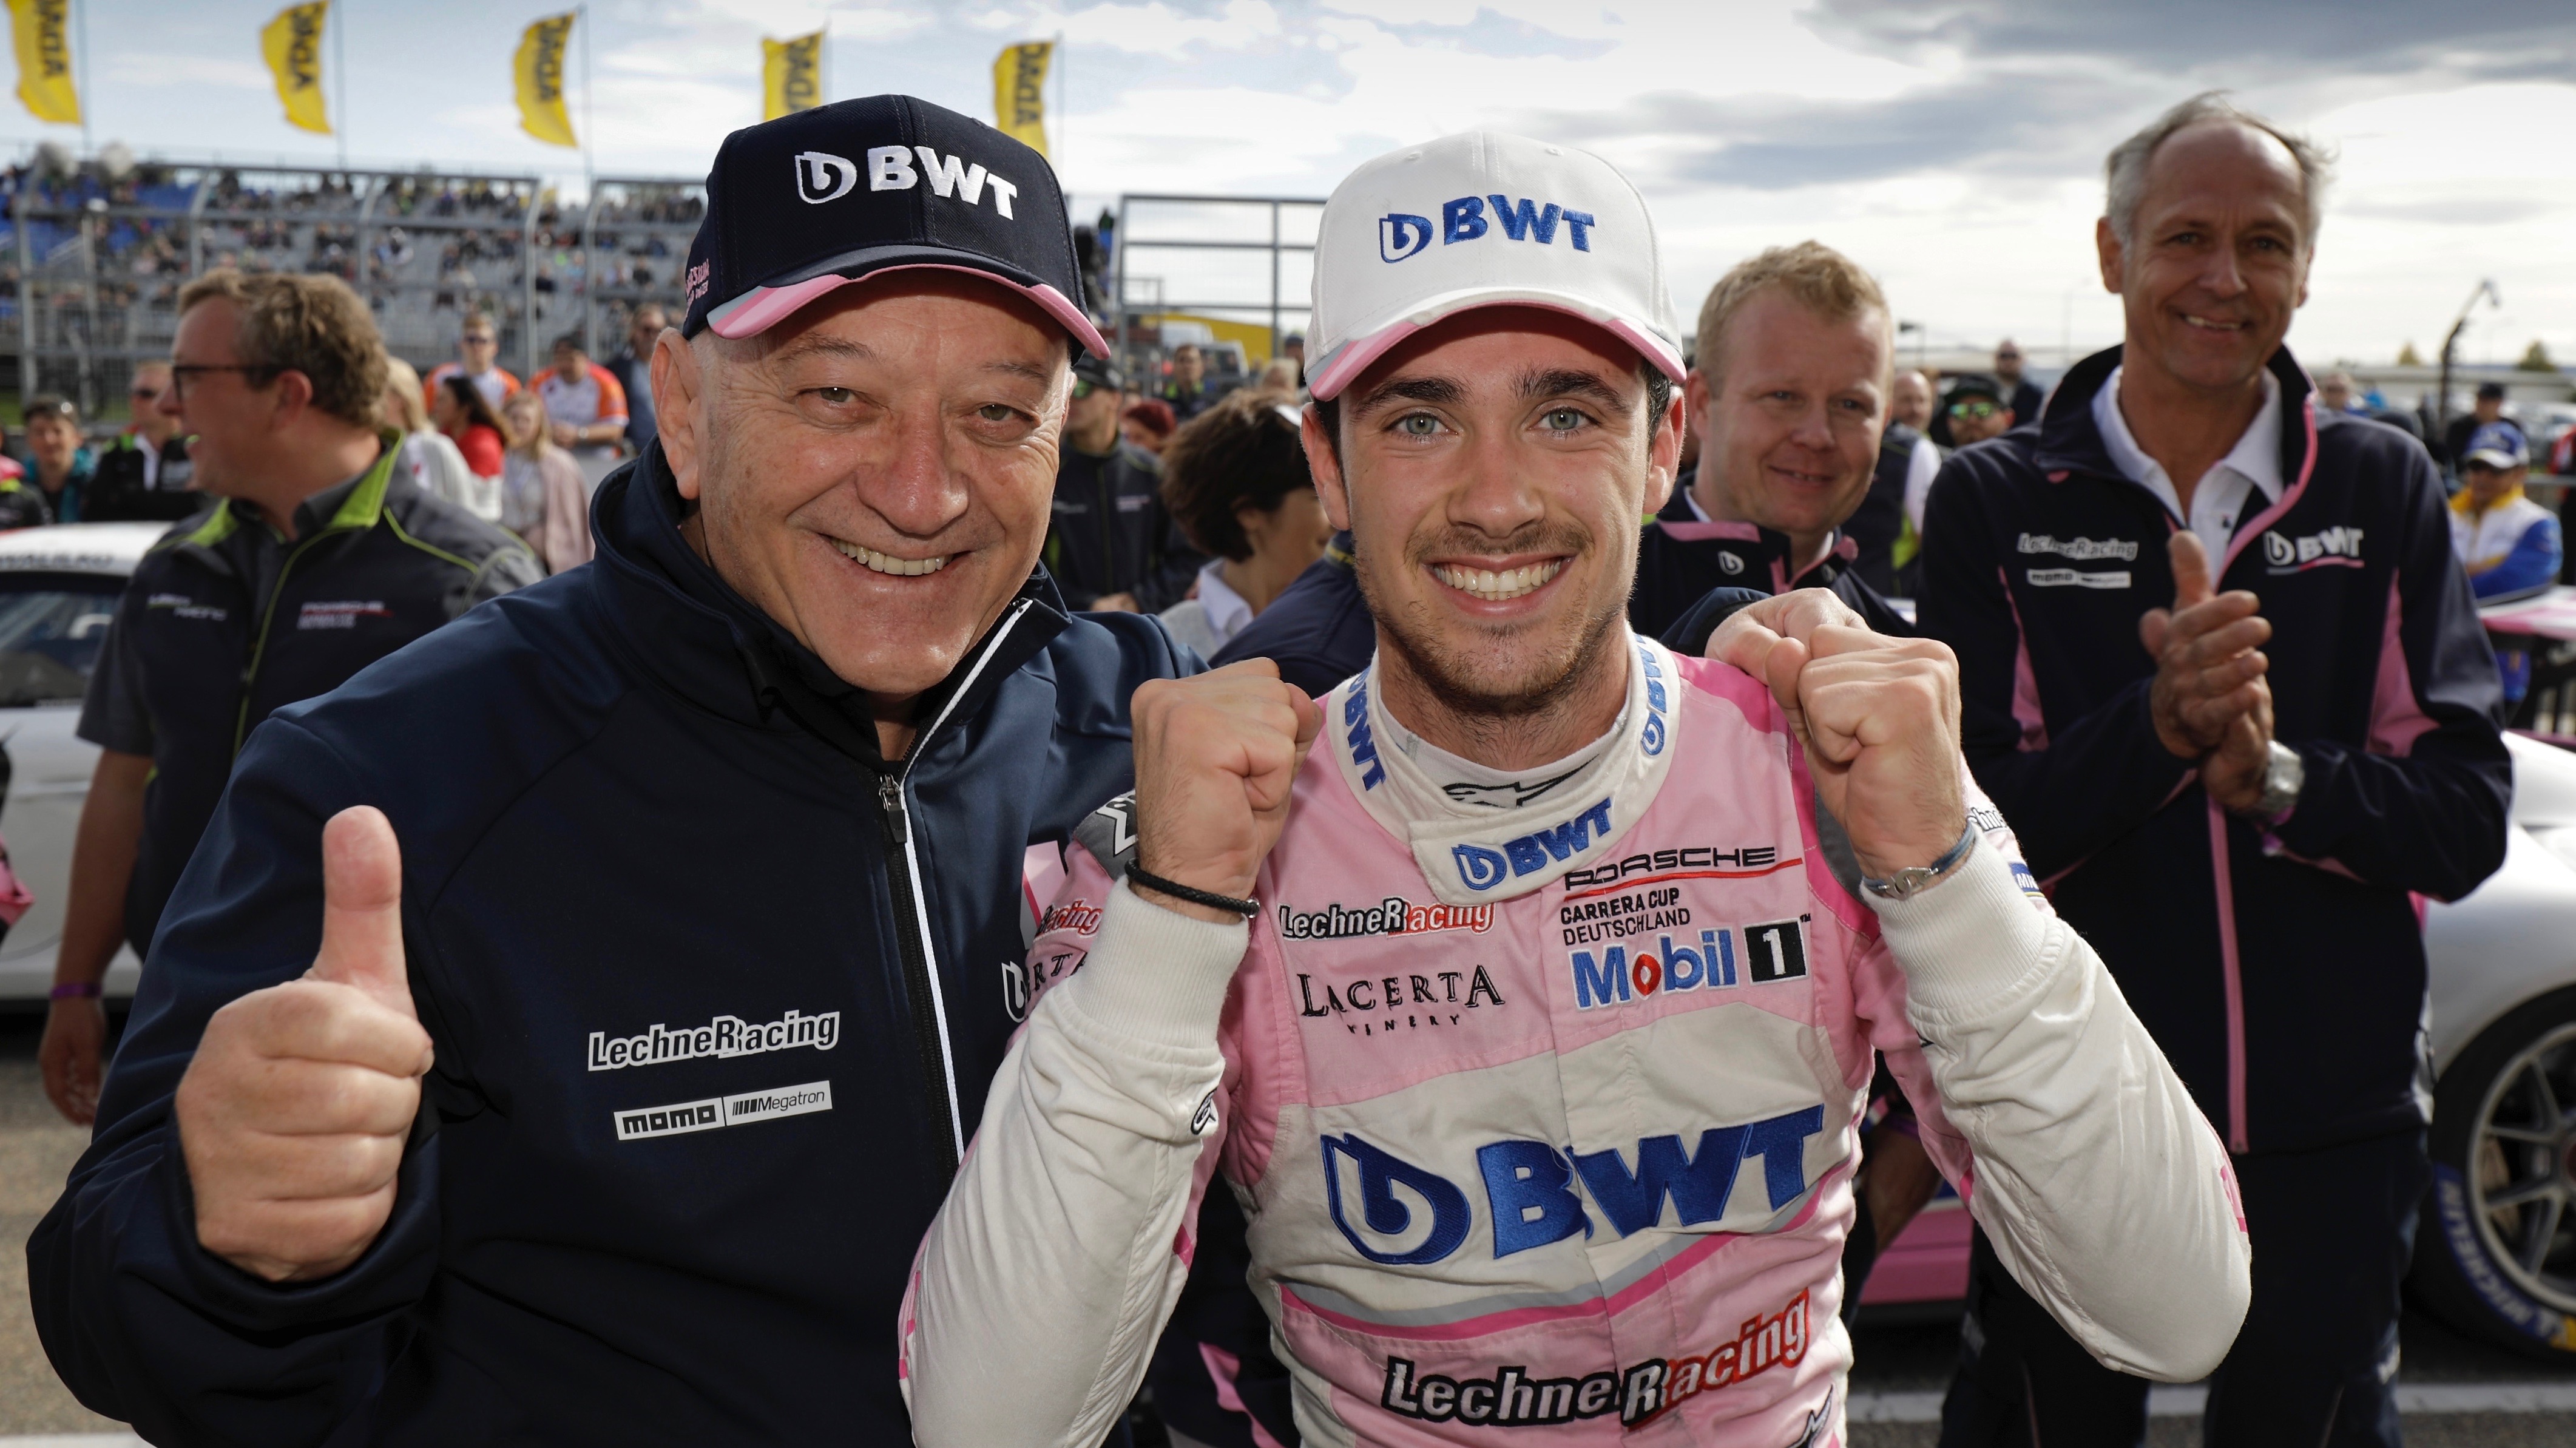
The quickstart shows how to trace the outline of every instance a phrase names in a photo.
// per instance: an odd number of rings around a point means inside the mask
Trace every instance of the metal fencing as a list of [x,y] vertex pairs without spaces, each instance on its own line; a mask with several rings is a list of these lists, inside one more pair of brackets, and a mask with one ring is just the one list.
[[391,353],[423,369],[454,356],[461,319],[472,310],[490,314],[500,333],[502,365],[536,373],[557,334],[580,332],[594,357],[615,352],[634,308],[649,300],[679,316],[687,252],[705,202],[702,183],[668,178],[602,177],[577,201],[566,204],[543,178],[522,174],[348,170],[156,160],[108,176],[95,163],[49,171],[31,162],[0,175],[8,215],[0,281],[0,346],[22,399],[46,391],[70,396],[88,417],[126,392],[135,362],[169,355],[179,291],[189,279],[216,266],[338,275],[370,303]]

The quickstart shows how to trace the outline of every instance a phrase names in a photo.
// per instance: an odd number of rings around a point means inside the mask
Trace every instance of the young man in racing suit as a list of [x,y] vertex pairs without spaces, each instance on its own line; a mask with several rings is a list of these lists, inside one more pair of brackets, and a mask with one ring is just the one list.
[[[1316,705],[1257,660],[1135,696],[1138,796],[1093,817],[1030,961],[1038,996],[949,1200],[924,1242],[902,1317],[905,1387],[924,1445],[1094,1444],[1126,1401],[1188,1267],[1198,1199],[1220,1172],[1248,1217],[1253,1279],[1295,1380],[1298,1427],[1313,1444],[1487,1442],[1514,1426],[1545,1442],[1841,1443],[1848,1340],[1835,1318],[1863,1092],[1883,1051],[1920,1107],[1925,1142],[2030,1287],[2103,1359],[2157,1378],[2197,1377],[2234,1336],[2249,1273],[2224,1150],[2087,948],[2038,895],[1958,757],[1955,672],[1943,647],[1838,625],[1730,625],[1729,652],[1761,673],[1674,655],[1625,625],[1642,504],[1669,488],[1682,440],[1669,385],[1684,376],[1643,201],[1604,161],[1572,149],[1477,133],[1371,162],[1338,188],[1321,221],[1309,457],[1335,522],[1352,530],[1380,641],[1375,663]],[[1746,610],[1769,621],[1840,608],[1806,592]]]

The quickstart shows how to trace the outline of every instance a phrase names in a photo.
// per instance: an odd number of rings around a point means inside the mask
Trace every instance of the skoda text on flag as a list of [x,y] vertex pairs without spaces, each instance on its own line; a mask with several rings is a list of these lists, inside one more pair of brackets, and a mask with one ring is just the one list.
[[566,12],[537,20],[526,28],[513,60],[513,74],[522,130],[539,141],[571,148],[579,145],[565,108],[564,61],[577,12]]
[[1044,156],[1049,155],[1044,126],[1045,117],[1044,88],[1052,58],[1053,42],[1038,41],[1009,45],[997,57],[994,68],[996,127]]
[[322,64],[320,49],[331,0],[314,0],[284,8],[260,31],[261,53],[272,75],[288,124],[302,130],[323,135],[332,133],[321,82]]
[[782,40],[762,39],[763,121],[772,120],[820,105],[822,93],[821,67],[826,30]]
[[12,23],[12,34],[19,75],[18,95],[32,116],[43,121],[78,125],[82,119],[69,38],[69,0],[8,0]]

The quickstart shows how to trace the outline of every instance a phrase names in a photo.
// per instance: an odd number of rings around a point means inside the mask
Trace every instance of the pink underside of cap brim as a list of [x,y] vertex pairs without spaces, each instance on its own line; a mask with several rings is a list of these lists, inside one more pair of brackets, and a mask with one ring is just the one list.
[[858,278],[828,274],[783,287],[755,289],[719,317],[710,317],[708,327],[718,335],[728,338],[751,337],[782,321],[816,299],[857,281],[906,270],[937,270],[957,272],[991,281],[1028,298],[1061,324],[1094,357],[1106,358],[1109,346],[1088,317],[1064,295],[1049,285],[1026,286],[994,273],[960,265],[937,263],[913,263],[878,269]]
[[1625,318],[1606,320],[1574,307],[1521,296],[1510,295],[1469,301],[1440,310],[1428,323],[1417,323],[1408,316],[1345,346],[1310,379],[1310,395],[1318,400],[1331,400],[1379,357],[1418,330],[1466,311],[1495,306],[1529,307],[1572,315],[1612,333],[1665,373],[1677,386],[1685,380],[1687,370],[1677,350]]

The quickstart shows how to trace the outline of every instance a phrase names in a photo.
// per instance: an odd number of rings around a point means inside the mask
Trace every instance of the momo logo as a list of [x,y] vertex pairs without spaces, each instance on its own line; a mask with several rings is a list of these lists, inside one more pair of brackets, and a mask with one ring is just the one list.
[[[1754,1230],[1808,1193],[1807,1143],[1825,1131],[1823,1107],[1813,1106],[1750,1122],[1705,1128],[1689,1146],[1680,1133],[1642,1137],[1626,1155],[1615,1147],[1590,1153],[1531,1139],[1502,1139],[1476,1148],[1495,1259],[1597,1232],[1596,1216],[1621,1238],[1664,1225],[1668,1212],[1681,1228],[1722,1223],[1728,1216],[1745,1163],[1760,1162],[1760,1184],[1738,1229]],[[1460,1249],[1471,1236],[1476,1214],[1466,1191],[1437,1172],[1409,1163],[1351,1133],[1321,1137],[1328,1211],[1338,1229],[1366,1260],[1387,1265],[1418,1265],[1439,1261]]]
[[1609,835],[1611,798],[1605,797],[1584,812],[1558,825],[1506,841],[1500,850],[1477,845],[1453,846],[1453,857],[1462,883],[1475,890],[1490,890],[1512,876],[1526,876],[1544,871],[1552,861],[1568,860]]
[[859,176],[859,167],[848,158],[815,151],[797,153],[794,158],[799,198],[809,204],[823,204],[840,198],[855,189]]
[[832,1110],[831,1087],[826,1081],[670,1105],[612,1112],[617,1140],[626,1141],[695,1132]]
[[1377,220],[1382,261],[1392,264],[1409,258],[1427,248],[1433,233],[1431,223],[1427,218],[1399,213],[1391,213]]
[[[957,156],[944,156],[929,146],[887,146],[868,149],[866,172],[870,191],[905,190],[926,182],[939,198],[959,200],[970,206],[978,205],[989,187],[995,208],[1002,219],[1014,219],[1013,203],[1018,186],[990,172],[981,164],[969,164]],[[846,193],[848,185],[826,197],[807,196],[808,201],[828,200]]]
[[[1578,1011],[1649,998],[1657,993],[1731,987],[1737,983],[1737,955],[1732,928],[1703,929],[1695,942],[1677,945],[1671,934],[1657,934],[1655,949],[1631,952],[1625,944],[1608,944],[1597,955],[1589,949],[1573,949],[1567,957]],[[1745,979],[1754,984],[1771,984],[1808,975],[1802,919],[1743,927]]]
[[2279,574],[2303,571],[2322,566],[2363,567],[2361,548],[2365,530],[2339,526],[2294,539],[2269,530],[2262,537],[2268,573]]

